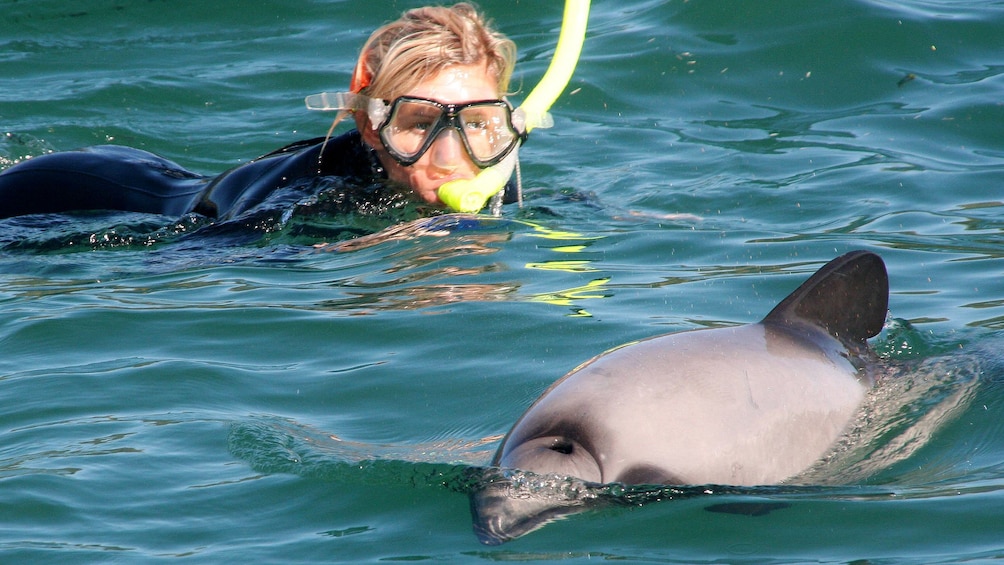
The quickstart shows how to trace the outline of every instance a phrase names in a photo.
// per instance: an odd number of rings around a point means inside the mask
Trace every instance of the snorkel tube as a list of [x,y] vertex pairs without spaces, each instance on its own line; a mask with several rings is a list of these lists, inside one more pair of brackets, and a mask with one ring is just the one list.
[[[548,111],[568,84],[578,60],[585,37],[589,10],[590,0],[566,0],[561,29],[553,58],[543,77],[526,98],[521,106],[512,112],[514,125],[525,136],[538,127],[551,127],[553,121]],[[503,189],[512,174],[518,159],[518,144],[502,161],[495,165],[482,170],[475,178],[450,181],[442,185],[438,190],[439,199],[456,212],[475,213],[481,210],[489,199]]]

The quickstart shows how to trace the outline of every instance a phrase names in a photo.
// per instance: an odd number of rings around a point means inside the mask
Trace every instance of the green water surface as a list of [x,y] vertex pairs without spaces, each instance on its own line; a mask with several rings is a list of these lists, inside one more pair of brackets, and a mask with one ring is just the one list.
[[[418,236],[340,252],[323,252],[325,217],[309,216],[240,240],[187,237],[186,219],[100,214],[0,220],[0,562],[277,563],[542,560],[695,563],[951,563],[989,561],[1004,556],[1004,438],[998,329],[1004,324],[1004,148],[1004,10],[998,1],[833,1],[594,1],[585,49],[569,91],[555,104],[555,128],[537,131],[521,153],[527,206],[442,237]],[[916,431],[923,441],[905,457],[844,483],[790,493],[732,493],[606,509],[571,517],[499,548],[481,546],[472,533],[467,497],[455,488],[465,469],[485,463],[515,419],[551,382],[592,356],[624,342],[660,333],[756,321],[827,259],[857,247],[877,251],[887,262],[891,278],[890,326],[872,345],[896,362],[928,362],[923,373],[941,380],[904,402],[890,435]],[[361,44],[373,29],[418,2],[250,1],[229,2],[0,0],[0,168],[51,151],[112,142],[152,151],[200,173],[214,174],[296,140],[325,134],[330,116],[305,111],[304,95],[345,88]],[[520,46],[514,101],[533,88],[549,62],[561,18],[561,3],[489,0],[480,4]],[[708,504],[783,500],[789,507],[760,517],[706,512]],[[937,415],[939,404],[972,380],[956,409]],[[868,447],[892,446],[887,436]]]

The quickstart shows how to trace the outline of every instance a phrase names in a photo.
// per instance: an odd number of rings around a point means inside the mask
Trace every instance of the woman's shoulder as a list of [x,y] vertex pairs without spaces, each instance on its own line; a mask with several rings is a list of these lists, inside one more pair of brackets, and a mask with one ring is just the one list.
[[256,160],[263,159],[282,154],[286,154],[295,152],[318,145],[323,143],[324,139],[323,137],[315,138],[297,141],[269,152],[255,159]]
[[333,149],[354,150],[361,147],[362,142],[361,136],[357,130],[352,130],[335,137],[318,137],[296,141],[265,154],[254,160],[267,158],[277,155],[297,152],[311,148],[315,148],[319,149],[325,145],[325,152]]
[[310,168],[315,170],[316,174],[336,176],[359,176],[366,177],[373,176],[374,157],[357,130],[351,130],[335,137],[318,137],[294,142],[259,157],[250,162],[271,160],[280,158],[290,163],[302,161],[311,163]]

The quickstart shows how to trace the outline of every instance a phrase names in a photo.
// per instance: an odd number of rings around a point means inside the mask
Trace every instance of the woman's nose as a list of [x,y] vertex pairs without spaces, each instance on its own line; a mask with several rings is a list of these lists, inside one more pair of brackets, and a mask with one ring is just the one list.
[[441,131],[431,147],[432,156],[431,163],[435,168],[451,172],[461,166],[464,156],[464,151],[459,134],[454,128],[447,128]]

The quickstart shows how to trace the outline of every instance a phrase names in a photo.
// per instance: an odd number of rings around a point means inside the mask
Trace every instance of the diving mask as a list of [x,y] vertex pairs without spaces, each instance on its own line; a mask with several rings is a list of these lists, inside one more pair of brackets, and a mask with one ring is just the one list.
[[457,132],[461,142],[471,160],[480,168],[490,167],[500,162],[520,143],[522,136],[514,123],[512,107],[504,100],[484,100],[458,104],[446,104],[433,100],[408,96],[399,97],[391,102],[358,94],[344,93],[324,93],[308,96],[305,100],[307,108],[313,110],[366,110],[374,130],[379,130],[380,139],[388,153],[402,166],[412,165],[424,155],[443,131],[451,129]]

